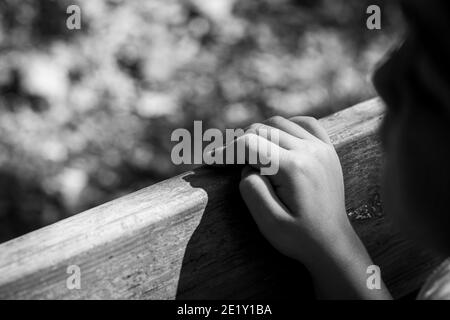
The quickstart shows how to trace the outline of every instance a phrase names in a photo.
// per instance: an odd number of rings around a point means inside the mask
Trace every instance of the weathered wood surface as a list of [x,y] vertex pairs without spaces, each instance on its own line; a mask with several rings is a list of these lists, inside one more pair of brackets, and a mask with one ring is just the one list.
[[[129,298],[149,299],[198,298],[288,298],[295,299],[312,297],[309,279],[300,265],[280,255],[271,248],[258,232],[239,196],[237,170],[201,168],[162,182],[0,245],[0,298],[16,299]],[[380,265],[384,279],[395,296],[399,297],[416,290],[429,272],[440,259],[404,239],[396,232],[378,204],[379,182],[381,154],[377,131],[383,112],[383,105],[376,98],[321,120],[337,149],[344,171],[348,211],[355,227],[367,246],[376,264]],[[70,290],[66,288],[67,266],[77,264],[81,270],[81,290]],[[292,270],[303,270],[300,275]]]

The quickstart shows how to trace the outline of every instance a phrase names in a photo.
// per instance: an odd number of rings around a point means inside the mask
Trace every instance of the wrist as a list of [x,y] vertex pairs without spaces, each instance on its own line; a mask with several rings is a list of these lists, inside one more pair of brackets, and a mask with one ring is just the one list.
[[361,262],[370,262],[370,258],[364,246],[358,236],[349,222],[348,223],[344,223],[342,227],[338,228],[319,241],[316,242],[316,246],[308,257],[299,260],[309,269],[311,273],[323,273],[325,268],[327,273],[332,269],[341,269],[356,261]]

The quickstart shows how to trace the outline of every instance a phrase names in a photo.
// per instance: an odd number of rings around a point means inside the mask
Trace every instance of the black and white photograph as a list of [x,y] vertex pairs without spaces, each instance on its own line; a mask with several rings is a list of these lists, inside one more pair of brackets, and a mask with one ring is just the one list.
[[168,302],[159,306],[167,316],[179,319],[274,317],[289,309],[321,300],[450,300],[450,2],[441,0],[0,0],[0,300],[147,300]]

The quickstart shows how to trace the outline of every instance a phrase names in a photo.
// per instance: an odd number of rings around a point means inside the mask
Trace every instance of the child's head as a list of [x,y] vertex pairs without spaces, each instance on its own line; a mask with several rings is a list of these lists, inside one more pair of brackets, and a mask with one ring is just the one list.
[[382,129],[383,142],[386,153],[383,192],[387,213],[396,217],[401,222],[400,226],[413,231],[416,236],[421,235],[446,253],[450,253],[450,65],[447,60],[450,56],[450,5],[444,1],[434,1],[428,2],[411,0],[404,4],[404,11],[410,27],[407,39],[400,48],[393,53],[377,72],[374,78],[375,85],[388,106],[388,110]]

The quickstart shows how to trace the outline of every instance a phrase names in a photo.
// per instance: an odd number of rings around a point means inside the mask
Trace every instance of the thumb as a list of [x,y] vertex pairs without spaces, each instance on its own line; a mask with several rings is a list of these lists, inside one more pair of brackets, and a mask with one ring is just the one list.
[[255,221],[262,232],[264,232],[265,226],[269,225],[277,221],[283,220],[289,216],[289,212],[279,199],[270,183],[269,179],[265,176],[263,176],[249,166],[247,166],[242,170],[241,181],[239,186],[241,195]]

